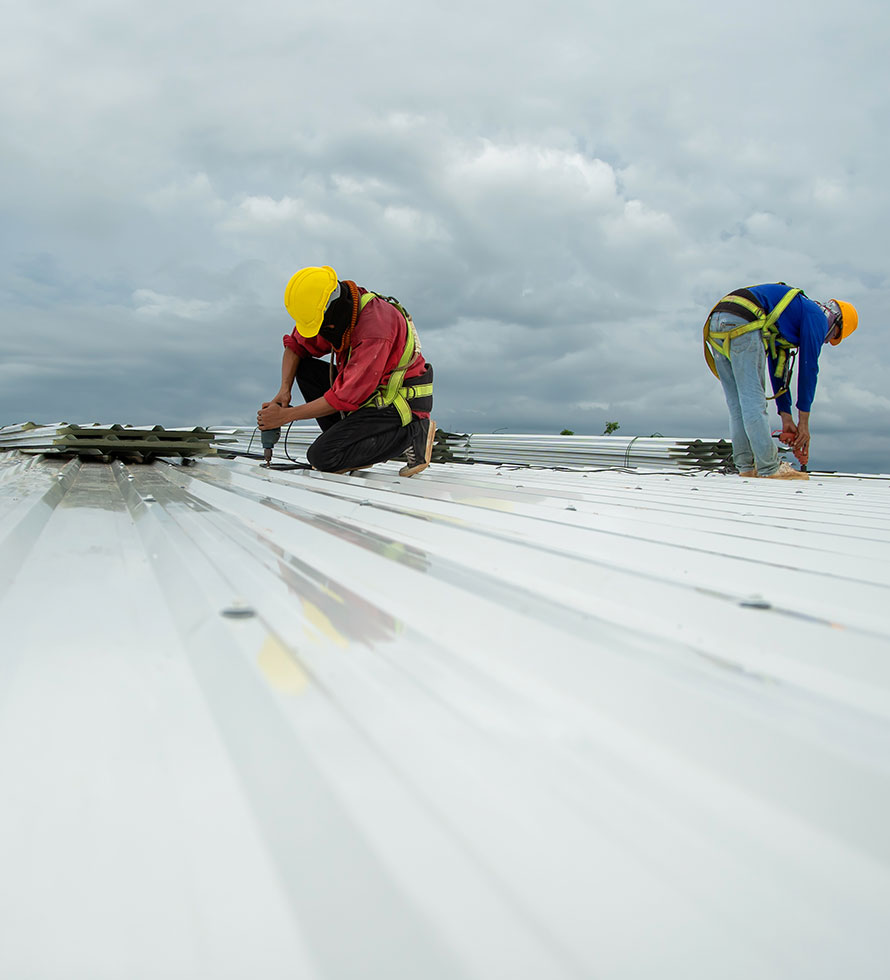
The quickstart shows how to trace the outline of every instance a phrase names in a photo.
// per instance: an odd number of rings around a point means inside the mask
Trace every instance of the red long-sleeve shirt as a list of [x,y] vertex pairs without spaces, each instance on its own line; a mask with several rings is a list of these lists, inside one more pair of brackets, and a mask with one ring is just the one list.
[[[386,382],[397,366],[404,350],[407,339],[407,323],[397,309],[385,300],[375,297],[369,301],[359,315],[353,330],[348,358],[343,365],[338,358],[338,373],[330,390],[323,396],[335,410],[346,412],[356,411],[381,384]],[[324,357],[332,351],[332,345],[320,336],[305,338],[294,332],[283,337],[284,346],[292,350],[300,357]],[[425,360],[417,340],[414,357],[405,374],[405,380],[414,379],[425,372]],[[429,412],[416,412],[417,417],[429,417]],[[359,286],[359,294],[364,295],[367,291]]]

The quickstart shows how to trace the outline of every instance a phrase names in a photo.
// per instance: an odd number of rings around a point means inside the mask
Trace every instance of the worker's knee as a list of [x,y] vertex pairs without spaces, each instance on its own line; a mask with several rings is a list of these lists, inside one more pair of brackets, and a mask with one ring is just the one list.
[[307,460],[314,469],[324,472],[341,472],[350,468],[357,468],[365,465],[370,461],[357,448],[354,444],[344,443],[340,438],[335,438],[329,433],[323,433],[306,451]]
[[308,447],[306,452],[307,460],[314,469],[326,472],[332,472],[343,468],[340,464],[339,456],[343,454],[338,453],[334,453],[326,449],[324,442],[321,438]]

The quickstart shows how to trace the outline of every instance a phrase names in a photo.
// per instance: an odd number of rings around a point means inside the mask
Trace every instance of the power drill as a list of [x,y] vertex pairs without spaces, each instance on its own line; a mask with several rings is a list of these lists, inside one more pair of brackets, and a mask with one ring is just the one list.
[[279,441],[281,434],[281,428],[275,428],[261,431],[261,440],[265,464],[270,465],[272,457],[273,447]]

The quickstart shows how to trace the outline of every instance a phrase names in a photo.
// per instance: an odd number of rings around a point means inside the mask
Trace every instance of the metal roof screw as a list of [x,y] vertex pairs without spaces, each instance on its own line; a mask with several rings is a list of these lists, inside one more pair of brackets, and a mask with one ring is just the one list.
[[250,618],[256,615],[255,609],[242,600],[235,599],[230,606],[226,607],[221,610],[221,615],[230,618],[239,619]]
[[564,508],[568,511],[576,511],[577,509],[574,505],[569,505]]
[[146,495],[146,496],[142,498],[145,502],[150,503],[156,502],[156,498],[153,497],[155,496],[150,495]]
[[763,598],[757,597],[752,597],[752,598],[741,600],[739,605],[746,608],[761,609],[768,609],[772,608],[772,604]]

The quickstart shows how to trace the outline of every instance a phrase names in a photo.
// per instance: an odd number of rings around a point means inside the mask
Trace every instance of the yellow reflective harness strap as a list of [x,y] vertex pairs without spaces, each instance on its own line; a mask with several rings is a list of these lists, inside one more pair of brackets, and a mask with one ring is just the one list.
[[[405,319],[407,327],[407,335],[405,347],[398,363],[385,385],[379,386],[368,400],[359,407],[367,407],[373,405],[379,409],[393,404],[398,412],[403,427],[411,422],[413,414],[408,401],[416,398],[427,397],[433,395],[433,383],[409,386],[403,385],[405,374],[414,358],[417,344],[416,329],[411,319],[400,306],[395,306]],[[360,302],[360,313],[371,299],[377,298],[377,294],[368,292],[362,296]]]
[[733,338],[755,330],[760,330],[766,316],[762,308],[752,303],[744,297],[733,294],[729,294],[719,301],[717,305],[724,302],[731,302],[746,309],[757,318],[753,321],[739,326],[729,331],[712,332],[709,325],[713,310],[706,319],[703,329],[703,343],[705,360],[714,376],[719,378],[713,353],[711,347],[720,354],[730,360],[730,343]]
[[705,359],[708,366],[712,373],[719,379],[719,375],[716,366],[714,356],[711,350],[710,341],[710,333],[709,329],[710,315],[703,326],[703,350]]
[[[736,327],[728,331],[711,332],[709,328],[710,319],[713,314],[713,310],[706,321],[703,330],[703,338],[705,358],[709,368],[715,376],[719,378],[714,357],[709,348],[713,347],[716,352],[730,359],[730,340],[756,330],[761,331],[764,347],[777,362],[774,377],[782,377],[786,363],[787,352],[795,347],[779,335],[776,322],[791,302],[802,290],[798,288],[790,288],[768,314],[757,304],[738,294],[728,294],[716,304],[727,302],[745,309],[755,317],[754,321]],[[785,387],[767,400],[772,400],[787,391],[787,382]]]
[[[792,344],[780,336],[777,325],[778,319],[790,303],[802,291],[798,288],[788,290],[766,318],[762,326],[762,333],[764,346],[767,351],[776,361],[776,367],[773,373],[774,377],[783,379],[783,384],[779,391],[772,396],[768,396],[766,400],[773,400],[786,393],[790,382],[790,374],[793,367],[793,357],[788,361],[789,352],[796,351],[796,345]],[[788,372],[784,371],[788,363]]]

